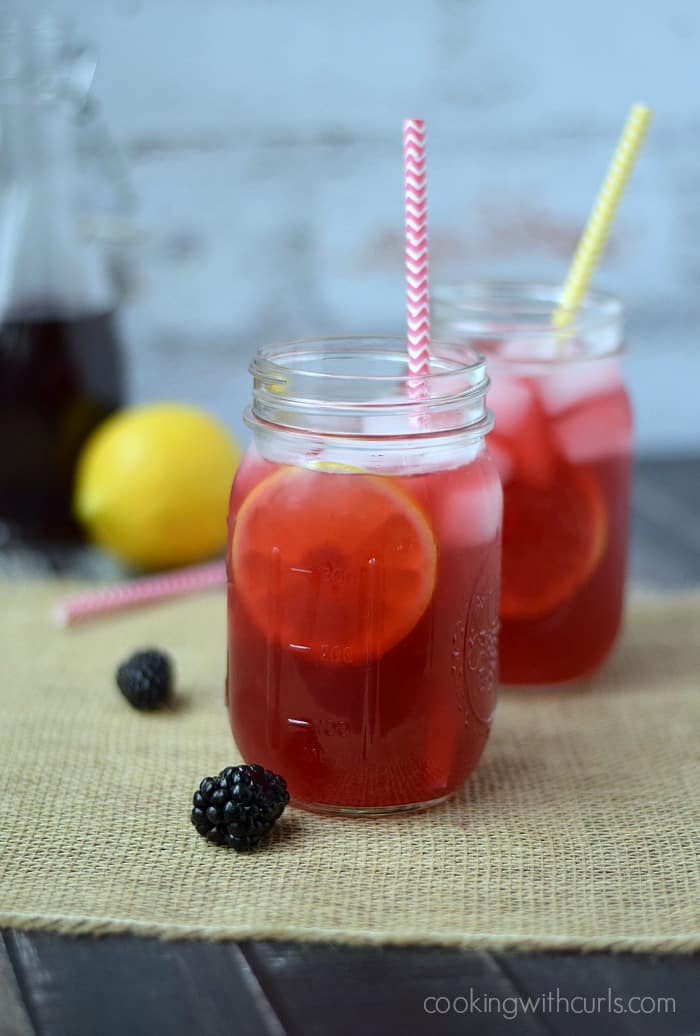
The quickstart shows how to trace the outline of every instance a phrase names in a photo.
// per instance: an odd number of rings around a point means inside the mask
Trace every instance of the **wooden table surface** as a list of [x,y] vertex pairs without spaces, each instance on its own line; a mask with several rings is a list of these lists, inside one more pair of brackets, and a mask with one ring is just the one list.
[[[392,1034],[523,1033],[527,1034],[665,1036],[700,1035],[700,957],[617,954],[491,953],[438,948],[353,947],[289,942],[166,942],[132,936],[74,937],[6,930],[0,934],[0,1036],[199,1036]],[[634,583],[665,588],[700,586],[700,458],[640,462],[636,471],[630,573]],[[87,552],[46,551],[40,555],[7,547],[0,555],[0,571],[10,575],[65,570],[82,574],[99,571],[103,563]],[[545,997],[537,1009],[524,1010],[512,997]],[[622,997],[625,1013],[608,1013],[608,997]],[[500,1012],[496,1001],[485,1003],[483,996],[503,998]],[[597,997],[603,997],[603,1009],[591,1012]]]

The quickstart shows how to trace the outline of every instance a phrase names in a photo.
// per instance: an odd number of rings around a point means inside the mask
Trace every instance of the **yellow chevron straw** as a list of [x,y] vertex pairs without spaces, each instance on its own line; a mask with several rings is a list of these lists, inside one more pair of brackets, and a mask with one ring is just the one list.
[[636,103],[631,110],[602,185],[576,249],[569,272],[562,288],[559,300],[552,314],[551,322],[554,327],[563,328],[572,321],[588,288],[591,278],[607,239],[615,213],[652,115],[650,108]]

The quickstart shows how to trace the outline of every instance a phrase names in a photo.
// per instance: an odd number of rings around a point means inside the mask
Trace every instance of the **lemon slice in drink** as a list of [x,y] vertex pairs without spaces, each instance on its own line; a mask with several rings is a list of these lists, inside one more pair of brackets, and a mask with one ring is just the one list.
[[383,655],[402,640],[417,624],[431,600],[435,582],[437,550],[430,522],[416,503],[396,481],[369,475],[338,471],[332,479],[323,478],[323,472],[287,466],[267,477],[246,498],[237,516],[231,549],[236,592],[258,626],[275,641],[315,660],[357,664]]

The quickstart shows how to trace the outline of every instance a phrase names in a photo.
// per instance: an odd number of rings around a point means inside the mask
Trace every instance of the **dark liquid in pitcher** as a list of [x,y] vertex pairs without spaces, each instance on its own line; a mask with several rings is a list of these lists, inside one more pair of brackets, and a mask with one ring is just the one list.
[[31,537],[76,538],[79,531],[70,513],[75,464],[82,445],[92,428],[122,402],[122,368],[113,312],[103,312],[75,315],[56,314],[39,307],[11,313],[0,327],[0,522],[9,526],[10,532]]

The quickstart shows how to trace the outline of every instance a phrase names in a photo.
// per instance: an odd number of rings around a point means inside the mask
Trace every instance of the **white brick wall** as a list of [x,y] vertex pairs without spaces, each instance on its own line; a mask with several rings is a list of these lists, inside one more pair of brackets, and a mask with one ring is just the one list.
[[400,122],[409,113],[428,119],[432,275],[561,277],[630,102],[641,98],[655,106],[655,123],[625,200],[598,282],[622,294],[628,306],[630,351],[628,368],[637,410],[640,448],[700,448],[698,411],[700,279],[700,4],[693,0],[376,0],[339,5],[317,0],[58,0],[50,6],[75,17],[83,34],[96,42],[101,58],[96,85],[106,118],[129,163],[146,235],[135,266],[138,283],[125,315],[133,368],[133,396],[187,396],[213,407],[235,427],[248,390],[245,368],[255,345],[267,338],[305,333],[401,330],[402,314]]

